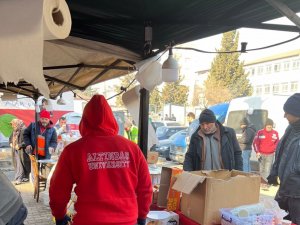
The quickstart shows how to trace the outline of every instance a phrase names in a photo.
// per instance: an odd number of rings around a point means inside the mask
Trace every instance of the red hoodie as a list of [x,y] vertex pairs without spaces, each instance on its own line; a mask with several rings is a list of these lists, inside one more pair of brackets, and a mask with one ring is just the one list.
[[268,154],[272,154],[275,152],[276,148],[277,145],[279,141],[279,137],[278,132],[274,130],[268,131],[265,129],[263,129],[258,131],[253,141],[253,145],[255,152],[268,155]]
[[147,215],[152,199],[152,185],[147,163],[139,147],[134,143],[118,135],[118,126],[111,109],[104,97],[100,95],[95,95],[86,106],[84,110],[82,119],[79,127],[82,138],[66,147],[60,157],[50,183],[49,196],[50,194],[50,206],[54,217],[58,219],[63,218],[66,213],[66,207],[69,200],[73,185],[76,184],[75,191],[77,198],[75,205],[76,214],[73,219],[73,225],[81,225],[85,224],[94,225],[107,224],[130,225],[136,224],[138,218],[144,219]]

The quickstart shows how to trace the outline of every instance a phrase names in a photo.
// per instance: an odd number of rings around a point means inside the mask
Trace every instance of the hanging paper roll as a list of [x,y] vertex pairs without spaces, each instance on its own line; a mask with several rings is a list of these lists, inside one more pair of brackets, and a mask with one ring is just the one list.
[[71,28],[71,16],[67,5],[64,0],[5,0],[0,0],[0,52],[0,81],[5,83],[10,82],[16,83],[22,79],[34,85],[46,98],[49,94],[48,86],[43,75],[43,54],[44,40],[63,39],[69,35]]

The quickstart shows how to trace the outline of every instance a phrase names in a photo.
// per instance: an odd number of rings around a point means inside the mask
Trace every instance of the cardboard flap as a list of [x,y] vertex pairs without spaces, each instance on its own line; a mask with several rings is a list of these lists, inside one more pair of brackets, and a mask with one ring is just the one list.
[[178,176],[173,186],[172,185],[172,189],[182,192],[186,194],[190,194],[199,183],[203,183],[206,178],[205,176],[202,176],[194,174],[187,172],[183,172],[182,174]]

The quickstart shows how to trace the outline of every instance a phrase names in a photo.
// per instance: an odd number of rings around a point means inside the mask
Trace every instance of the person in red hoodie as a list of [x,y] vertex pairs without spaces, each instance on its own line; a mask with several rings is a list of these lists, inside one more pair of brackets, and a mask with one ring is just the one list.
[[118,135],[118,126],[111,109],[104,97],[101,95],[94,95],[85,107],[79,128],[82,138],[66,146],[60,157],[53,175],[50,182],[49,194],[51,211],[56,220],[56,224],[66,224],[69,219],[66,215],[66,208],[71,195],[72,190],[74,183],[76,186],[74,190],[77,196],[77,200],[75,204],[75,209],[76,213],[73,218],[73,225],[124,225],[145,224],[145,220],[150,208],[152,197],[152,185],[147,162],[138,145]]
[[253,147],[259,160],[260,164],[260,174],[265,180],[269,176],[272,165],[274,158],[276,147],[279,141],[279,136],[277,131],[273,129],[273,124],[274,126],[273,120],[272,120],[268,118],[266,121],[264,129],[258,131],[253,141]]

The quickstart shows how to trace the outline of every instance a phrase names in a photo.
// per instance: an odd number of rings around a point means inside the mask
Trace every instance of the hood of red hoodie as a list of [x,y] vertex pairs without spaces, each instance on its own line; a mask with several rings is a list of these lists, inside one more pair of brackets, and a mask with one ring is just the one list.
[[90,134],[94,134],[104,136],[108,136],[117,135],[118,133],[119,128],[112,111],[105,98],[101,95],[94,95],[90,101],[87,104],[84,109],[83,115],[80,123],[79,128],[82,137],[83,137]]

